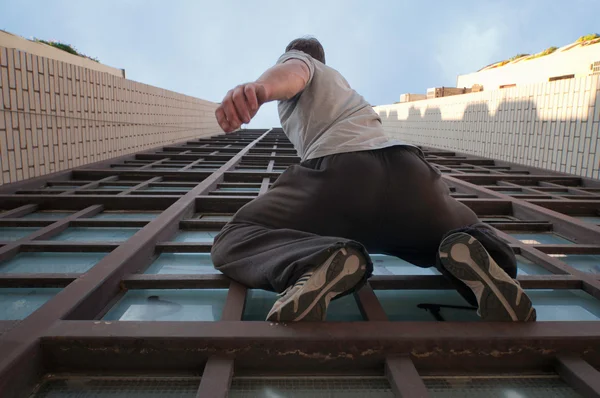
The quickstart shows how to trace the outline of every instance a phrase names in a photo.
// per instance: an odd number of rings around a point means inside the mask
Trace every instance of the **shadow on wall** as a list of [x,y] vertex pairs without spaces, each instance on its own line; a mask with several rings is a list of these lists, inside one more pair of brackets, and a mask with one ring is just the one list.
[[483,97],[481,93],[450,97],[427,101],[375,107],[382,120],[386,132],[391,136],[411,143],[487,157],[520,164],[595,178],[599,178],[600,147],[598,114],[600,110],[595,91],[588,91],[588,96],[580,95],[578,99],[568,95],[554,96],[544,95],[539,100],[502,98],[505,94],[498,91]]

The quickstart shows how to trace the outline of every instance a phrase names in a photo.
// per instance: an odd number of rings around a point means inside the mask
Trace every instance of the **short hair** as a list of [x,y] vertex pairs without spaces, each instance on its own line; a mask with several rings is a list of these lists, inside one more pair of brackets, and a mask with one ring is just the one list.
[[286,52],[292,50],[296,50],[301,51],[309,55],[324,64],[325,64],[325,56],[323,47],[317,39],[313,37],[304,37],[302,38],[298,38],[290,42],[286,48]]

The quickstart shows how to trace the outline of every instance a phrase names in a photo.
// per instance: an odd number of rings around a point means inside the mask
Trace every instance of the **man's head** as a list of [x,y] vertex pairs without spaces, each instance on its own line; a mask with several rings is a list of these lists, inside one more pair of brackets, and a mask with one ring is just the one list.
[[316,38],[307,37],[296,39],[289,43],[286,48],[286,52],[292,50],[296,50],[301,51],[309,55],[315,59],[325,64],[325,57],[324,50],[320,42]]

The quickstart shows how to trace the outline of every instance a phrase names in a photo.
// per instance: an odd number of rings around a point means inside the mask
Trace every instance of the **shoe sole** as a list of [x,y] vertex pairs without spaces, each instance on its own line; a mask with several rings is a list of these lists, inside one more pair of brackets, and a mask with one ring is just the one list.
[[302,287],[278,307],[271,310],[267,317],[267,321],[278,322],[303,321],[321,321],[325,320],[328,305],[332,299],[346,293],[357,285],[363,277],[366,271],[366,265],[360,263],[360,258],[355,252],[342,249],[332,258],[318,268]]
[[463,282],[475,293],[479,303],[479,316],[486,321],[536,321],[536,312],[529,298],[520,286],[501,269],[477,239],[467,233],[457,233],[449,236],[442,243],[439,251],[441,263],[450,273]]

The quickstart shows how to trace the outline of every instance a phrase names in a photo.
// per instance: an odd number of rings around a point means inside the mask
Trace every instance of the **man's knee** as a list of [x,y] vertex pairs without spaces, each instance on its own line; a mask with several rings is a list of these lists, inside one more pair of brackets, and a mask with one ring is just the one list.
[[211,248],[211,258],[214,268],[219,269],[226,264],[228,255],[227,250],[230,245],[226,244],[225,231],[221,231],[215,238]]
[[211,257],[214,267],[218,269],[232,262],[237,260],[240,255],[239,250],[234,250],[237,246],[236,243],[243,239],[243,235],[241,233],[244,226],[239,224],[227,224],[215,238],[211,250]]

